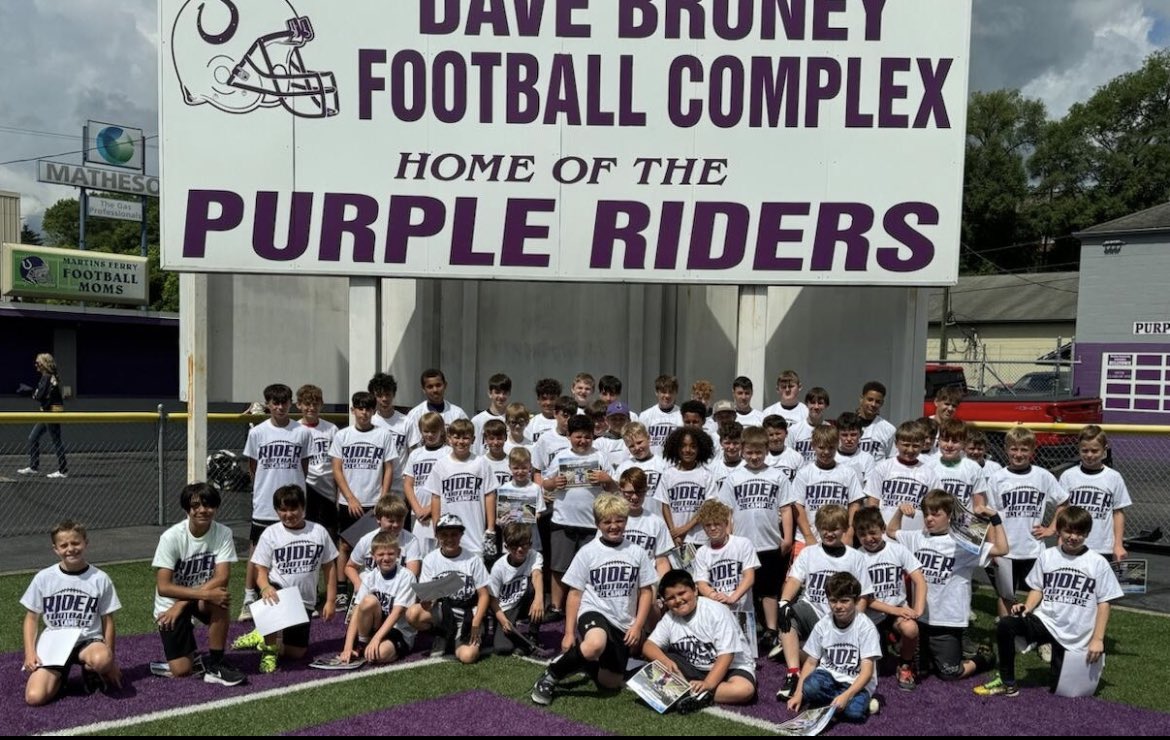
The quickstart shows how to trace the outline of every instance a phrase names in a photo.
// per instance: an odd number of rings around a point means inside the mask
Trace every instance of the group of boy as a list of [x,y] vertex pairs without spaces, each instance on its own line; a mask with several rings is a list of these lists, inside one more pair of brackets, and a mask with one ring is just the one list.
[[[548,704],[560,679],[584,669],[605,689],[620,686],[633,648],[693,681],[686,709],[754,700],[756,647],[788,666],[778,698],[793,707],[832,702],[845,718],[859,721],[872,712],[881,638],[898,641],[898,687],[916,688],[919,639],[940,678],[953,680],[992,668],[994,655],[963,652],[974,570],[990,555],[1012,573],[1000,579],[1000,676],[977,689],[977,694],[1017,694],[1008,645],[1017,636],[1067,647],[1087,645],[1090,659],[1099,658],[1109,602],[1121,594],[1098,550],[1123,558],[1120,536],[1128,495],[1119,475],[1102,465],[1107,439],[1093,426],[1080,436],[1082,465],[1064,486],[1031,462],[1036,439],[1024,428],[1010,430],[1006,442],[1008,466],[999,471],[981,454],[987,444],[953,416],[958,399],[942,398],[937,419],[892,425],[880,417],[886,389],[877,381],[864,385],[857,411],[826,423],[827,391],[815,387],[799,403],[799,376],[787,370],[776,381],[781,400],[763,413],[751,409],[751,380],[736,378],[731,402],[716,402],[707,417],[712,390],[697,382],[692,401],[676,406],[678,383],[668,375],[655,381],[657,405],[635,416],[620,399],[621,381],[609,375],[600,379],[601,400],[591,401],[592,377],[580,374],[567,397],[553,378],[537,382],[538,417],[510,401],[511,381],[501,374],[489,379],[489,408],[473,420],[444,398],[446,380],[437,369],[420,378],[426,400],[404,415],[394,410],[395,379],[381,373],[351,399],[352,425],[340,430],[320,418],[321,390],[309,385],[296,392],[301,421],[289,417],[292,390],[280,384],[264,389],[270,417],[250,431],[245,451],[254,480],[252,544],[244,606],[295,591],[310,610],[316,607],[318,572],[326,577],[322,619],[353,603],[341,663],[393,661],[410,651],[419,630],[436,634],[434,652],[476,661],[490,616],[497,652],[534,651],[541,621],[565,618],[561,653],[534,685],[532,701]],[[213,519],[219,494],[198,483],[183,490],[187,518],[163,535],[155,561],[159,579],[155,612],[171,676],[201,671],[205,680],[232,685],[245,680],[223,657],[228,615],[227,571],[236,554]],[[278,650],[297,658],[309,647],[307,624],[273,635],[246,634],[233,647],[260,649],[262,671],[275,670]],[[1054,596],[1045,576],[1057,567],[1081,567],[1097,590],[1076,598]],[[972,553],[951,534],[951,523],[973,517],[986,521],[988,546]],[[114,681],[119,677],[93,641],[77,656],[88,671]],[[687,542],[699,545],[692,573],[670,569],[666,553]],[[416,601],[412,584],[453,578],[457,584],[435,601]],[[352,546],[339,534],[369,514],[379,526]],[[765,622],[759,644],[739,627],[758,601]],[[208,657],[196,654],[191,617],[210,624]],[[519,519],[497,528],[497,496],[518,504]],[[29,679],[30,704],[58,685]],[[1058,509],[1053,527],[1040,525],[1046,502]],[[1055,532],[1060,544],[1045,552],[1040,541]],[[551,574],[549,606],[544,597],[545,565]],[[1031,590],[1022,604],[1015,593],[1025,585]],[[497,557],[499,528],[506,556]],[[289,567],[291,546],[301,560]]]

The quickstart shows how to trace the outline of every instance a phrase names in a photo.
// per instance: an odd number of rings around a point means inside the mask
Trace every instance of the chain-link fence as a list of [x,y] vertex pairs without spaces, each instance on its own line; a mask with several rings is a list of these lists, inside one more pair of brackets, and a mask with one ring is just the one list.
[[[61,518],[77,518],[93,529],[165,524],[182,518],[177,492],[186,481],[186,424],[156,413],[0,414],[0,494],[4,503],[4,517],[0,519],[0,537],[43,533]],[[1170,427],[1106,426],[1112,449],[1111,465],[1124,476],[1134,505],[1127,511],[1126,537],[1170,546],[1170,541],[1170,496]],[[249,426],[265,416],[211,414],[208,427],[209,476],[224,490],[221,521],[245,521],[250,517],[251,497],[243,451]],[[53,479],[46,475],[57,470],[56,452],[50,434],[43,435],[37,476],[17,472],[30,466],[28,438],[34,424],[60,422],[69,476]],[[1075,448],[1069,443],[1058,455],[1044,454],[1039,458],[1057,474],[1075,461]],[[1071,441],[1080,428],[1069,425],[1029,425],[1051,441],[1056,433]],[[1008,426],[980,423],[994,441]]]
[[1078,389],[1076,374],[1080,362],[1055,360],[1051,362],[955,359],[949,358],[945,360],[928,360],[929,364],[949,368],[961,368],[969,392],[984,396],[1010,398],[1016,396],[1036,397],[1047,396],[1056,398],[1074,395]]

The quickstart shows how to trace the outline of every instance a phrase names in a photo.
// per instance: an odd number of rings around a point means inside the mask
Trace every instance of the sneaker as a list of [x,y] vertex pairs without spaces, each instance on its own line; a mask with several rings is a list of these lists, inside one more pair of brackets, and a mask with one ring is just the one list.
[[555,607],[551,607],[545,611],[543,622],[547,624],[564,620],[564,611]]
[[779,636],[776,630],[765,629],[762,633],[759,639],[759,652],[766,655],[779,644]]
[[1038,646],[1037,650],[1037,654],[1044,663],[1051,663],[1052,659],[1052,646],[1049,642]]
[[38,469],[30,467],[27,467],[16,470],[18,475],[35,476],[40,474]]
[[997,675],[994,679],[973,689],[974,693],[979,696],[1000,696],[1015,697],[1019,695],[1019,690],[1017,684],[1008,684],[1002,681],[1001,677]]
[[776,694],[777,701],[788,701],[795,693],[799,682],[798,673],[788,673],[785,677],[782,685]]
[[226,661],[220,661],[218,664],[208,665],[203,675],[203,681],[207,683],[217,684],[225,686],[234,686],[242,684],[246,682],[246,676],[240,671]]
[[549,672],[545,671],[540,677],[533,687],[530,698],[535,703],[541,705],[548,705],[552,702],[556,685],[556,681]]
[[54,472],[47,475],[46,477],[50,479],[63,479],[68,478],[68,474],[65,472],[59,470]]
[[277,669],[277,652],[275,648],[261,649],[262,653],[259,664],[259,672],[266,674],[274,673]]
[[250,608],[252,601],[245,601],[243,604],[237,617],[237,621],[252,621],[252,616]]
[[767,653],[767,658],[771,660],[783,660],[783,646],[779,638],[776,638],[774,646],[773,644]]
[[232,650],[257,649],[263,649],[266,643],[264,638],[256,629],[239,636],[232,644]]
[[348,593],[340,592],[336,594],[334,603],[336,612],[340,612],[347,611],[349,608],[351,599]]
[[713,704],[714,700],[713,693],[709,691],[702,691],[700,693],[686,696],[681,699],[676,706],[678,712],[684,714],[688,714],[699,711]]
[[912,691],[917,688],[917,684],[915,675],[912,669],[909,665],[902,665],[897,669],[896,676],[899,689],[906,691]]
[[871,716],[880,714],[881,708],[881,701],[875,696],[870,698],[867,707],[868,714]]
[[173,678],[173,674],[169,667],[169,664],[165,661],[152,661],[149,665],[150,672],[153,676],[167,678]]
[[84,692],[87,694],[92,694],[106,690],[106,683],[100,674],[88,669],[83,666],[82,671],[82,679]]

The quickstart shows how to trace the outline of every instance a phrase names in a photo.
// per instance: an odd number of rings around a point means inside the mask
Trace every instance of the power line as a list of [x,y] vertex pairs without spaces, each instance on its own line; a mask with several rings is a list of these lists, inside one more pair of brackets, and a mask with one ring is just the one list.
[[[83,154],[90,151],[97,151],[96,147],[92,148],[87,148],[50,154],[45,154],[24,158],[22,158],[0,162],[0,166],[37,161],[43,159],[53,157],[66,156],[76,154]],[[144,142],[151,139],[155,139],[159,136],[156,134],[144,136],[143,140]]]
[[1014,277],[1024,283],[1051,290],[1068,293],[1077,293],[1080,291],[1061,288],[1045,283],[1027,279],[1020,274],[1006,271],[979,252],[975,252],[970,246],[960,241],[960,246],[970,254],[974,255],[993,268],[999,274],[1006,275]]

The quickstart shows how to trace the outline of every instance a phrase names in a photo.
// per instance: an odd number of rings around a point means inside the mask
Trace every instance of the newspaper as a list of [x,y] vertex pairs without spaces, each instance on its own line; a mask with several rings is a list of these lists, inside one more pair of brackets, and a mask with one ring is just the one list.
[[661,662],[654,661],[647,664],[626,682],[626,686],[658,712],[663,714],[680,699],[690,694],[690,684],[684,677],[669,672]]
[[1127,559],[1125,560],[1112,562],[1111,566],[1118,579],[1119,583],[1124,594],[1147,594],[1148,572],[1149,561],[1145,559]]
[[692,543],[684,543],[665,553],[672,568],[685,570],[693,575],[695,556],[696,558],[696,549]]
[[780,724],[776,728],[777,734],[788,736],[814,736],[820,734],[828,725],[835,713],[835,708],[831,704],[824,707],[805,710],[792,719]]
[[733,615],[736,619],[741,629],[748,644],[750,657],[754,659],[758,658],[759,649],[757,635],[757,625],[755,613],[750,604],[746,611],[732,611]]
[[496,522],[498,527],[502,527],[507,524],[514,523],[535,524],[537,520],[535,499],[528,494],[520,495],[519,491],[501,489],[497,489],[497,515]]
[[981,554],[989,527],[989,522],[976,516],[972,511],[961,504],[958,504],[958,510],[952,520],[951,527],[951,533],[958,546],[967,551],[974,554]]
[[559,473],[567,479],[566,487],[582,487],[595,485],[588,477],[589,472],[600,473],[601,469],[597,456],[592,456],[586,459],[571,461],[562,461],[559,465]]

